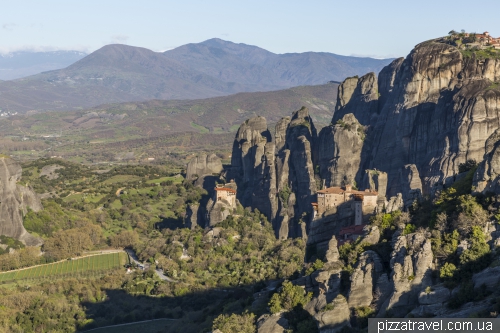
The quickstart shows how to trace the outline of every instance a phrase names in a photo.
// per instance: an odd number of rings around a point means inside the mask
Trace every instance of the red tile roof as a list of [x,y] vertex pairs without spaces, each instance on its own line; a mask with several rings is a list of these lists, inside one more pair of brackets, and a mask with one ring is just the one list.
[[234,189],[221,187],[216,187],[215,190],[218,191],[225,191],[229,192],[236,193],[236,191]]
[[339,232],[339,236],[342,236],[346,234],[352,234],[361,235],[364,233],[363,230],[365,226],[365,224],[361,224],[363,225],[354,225],[342,228]]

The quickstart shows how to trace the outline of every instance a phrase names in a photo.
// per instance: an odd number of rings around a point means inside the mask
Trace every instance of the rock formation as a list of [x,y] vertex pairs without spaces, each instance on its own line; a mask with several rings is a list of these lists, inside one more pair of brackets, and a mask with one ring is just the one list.
[[[337,186],[349,183],[378,190],[378,209],[394,210],[407,208],[421,197],[434,194],[437,189],[456,180],[460,165],[468,160],[485,161],[480,167],[476,176],[476,189],[481,190],[492,190],[500,192],[500,177],[497,182],[496,160],[500,111],[500,89],[494,82],[500,81],[500,58],[481,59],[473,55],[466,57],[454,46],[432,40],[417,45],[406,58],[396,59],[379,73],[378,77],[373,73],[346,79],[339,87],[337,102],[331,125],[322,129],[318,137],[305,108],[278,122],[273,141],[263,117],[252,118],[240,127],[235,139],[232,165],[239,177],[239,185],[246,190],[238,195],[243,205],[259,209],[271,220],[278,236],[301,235],[303,227],[296,222],[307,220],[315,190],[322,186]],[[294,194],[294,202],[289,203],[290,193]]]
[[413,164],[409,164],[402,167],[400,171],[400,186],[402,193],[405,208],[410,207],[415,201],[419,202],[422,198],[422,184],[417,167]]
[[333,301],[333,309],[321,312],[315,315],[314,317],[318,323],[318,327],[321,332],[337,332],[346,326],[350,327],[350,312],[348,304],[344,296],[338,295]]
[[373,251],[366,251],[360,255],[358,264],[351,277],[351,287],[348,299],[349,307],[354,308],[372,305],[374,291],[376,283],[383,272],[383,267],[382,262],[378,254]]
[[281,314],[274,315],[264,315],[260,317],[257,321],[257,328],[258,333],[285,333],[288,329],[289,325],[288,324],[288,320]]
[[0,234],[8,236],[19,240],[28,245],[32,246],[41,244],[41,240],[34,237],[27,232],[23,225],[23,215],[27,213],[28,208],[38,212],[42,207],[40,200],[37,195],[31,188],[22,186],[17,183],[21,177],[22,171],[21,166],[11,159],[6,157],[0,157]]
[[432,285],[431,272],[433,268],[433,255],[430,240],[422,233],[417,233],[406,235],[400,235],[399,237],[397,232],[394,236],[394,244],[391,256],[390,266],[392,269],[390,280],[393,292],[390,296],[384,303],[378,314],[379,317],[387,316],[386,309],[395,317],[403,317],[413,309],[417,303],[420,292],[427,286]]
[[186,175],[186,180],[192,180],[198,177],[201,177],[205,175],[219,174],[223,169],[221,159],[214,154],[208,155],[202,154],[195,157],[190,160],[187,166]]
[[349,113],[335,123],[322,129],[319,135],[318,146],[320,176],[324,180],[327,187],[353,184],[354,181],[359,184],[362,180],[360,178],[356,179],[357,172],[360,168],[362,148],[365,137],[365,130],[352,113]]
[[492,191],[490,192],[500,193],[500,148],[499,150],[500,142],[500,129],[498,129],[486,140],[484,149],[485,151],[482,162],[479,164],[475,174],[473,184],[477,192],[485,192]]
[[[458,49],[450,45],[429,41],[416,46],[406,59],[398,59],[381,71],[376,82],[372,72],[360,78],[348,78],[339,88],[337,107],[332,122],[336,122],[351,112],[361,124],[369,126],[361,157],[360,170],[352,170],[358,175],[366,169],[376,169],[387,173],[387,195],[394,196],[399,192],[403,193],[403,202],[408,203],[421,187],[422,194],[430,194],[433,186],[444,182],[458,173],[458,165],[469,159],[482,160],[484,152],[484,142],[497,130],[500,107],[500,91],[490,84],[500,78],[500,60],[496,59],[481,60],[474,57],[465,59]],[[409,197],[405,181],[410,180],[412,193]],[[409,170],[412,176],[407,178]]]
[[317,138],[316,130],[306,107],[294,112],[291,118],[285,117],[276,124],[274,140],[267,128],[266,118],[260,117],[251,118],[241,125],[236,135],[233,147],[231,167],[228,177],[235,179],[238,186],[238,199],[245,207],[249,206],[264,213],[273,224],[277,237],[284,238],[291,236],[305,236],[316,188],[314,162],[317,158],[317,154],[314,149]]
[[328,244],[328,249],[327,249],[325,257],[328,263],[335,262],[339,260],[339,252],[338,250],[336,237],[332,237],[332,238]]

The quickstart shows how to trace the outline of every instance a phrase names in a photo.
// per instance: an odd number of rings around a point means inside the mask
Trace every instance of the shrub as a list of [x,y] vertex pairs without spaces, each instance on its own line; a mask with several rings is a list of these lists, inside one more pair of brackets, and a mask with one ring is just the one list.
[[455,265],[453,263],[449,263],[447,262],[441,267],[440,272],[440,278],[445,279],[452,279],[457,269]]
[[406,225],[404,231],[403,230],[403,235],[407,235],[412,233],[415,232],[416,229],[415,225],[409,223],[409,224]]
[[489,246],[486,242],[484,234],[481,229],[481,228],[477,226],[472,226],[472,232],[469,239],[471,244],[470,248],[464,251],[460,256],[460,263],[465,264],[470,262],[479,260],[482,257],[486,255],[490,251]]
[[272,313],[276,313],[282,310],[289,311],[298,306],[302,306],[302,307],[310,301],[312,297],[312,293],[308,293],[306,294],[302,287],[294,285],[291,281],[284,281],[281,291],[278,293],[273,294],[272,298],[268,304]]
[[364,306],[354,309],[358,325],[358,327],[363,328],[368,326],[368,318],[373,316],[375,313],[374,309],[370,307]]
[[219,315],[213,322],[212,328],[214,331],[218,329],[224,333],[231,333],[235,332],[248,333],[256,333],[255,319],[255,315],[252,313],[245,313],[241,315],[235,314],[231,314],[230,316],[223,314]]

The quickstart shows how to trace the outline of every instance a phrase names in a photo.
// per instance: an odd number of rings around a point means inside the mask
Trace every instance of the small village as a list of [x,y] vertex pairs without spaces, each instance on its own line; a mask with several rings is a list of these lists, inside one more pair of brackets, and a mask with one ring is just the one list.
[[463,30],[460,33],[453,30],[449,32],[448,36],[441,39],[441,43],[442,42],[453,45],[460,48],[467,49],[485,49],[492,48],[500,51],[500,38],[496,38],[491,36],[489,32],[486,31],[481,34],[473,33],[468,33]]

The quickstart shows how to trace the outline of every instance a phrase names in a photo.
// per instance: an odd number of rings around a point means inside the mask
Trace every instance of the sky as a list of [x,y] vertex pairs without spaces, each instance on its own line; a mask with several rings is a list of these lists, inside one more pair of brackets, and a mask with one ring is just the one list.
[[219,38],[237,43],[255,45],[275,53],[305,52],[310,51],[382,58],[406,56],[418,42],[445,35],[452,29],[474,32],[489,31],[491,35],[500,37],[500,1],[424,0],[415,1],[401,0],[342,0],[312,0],[308,1],[286,0],[248,1],[208,0],[162,0],[131,1],[127,0],[88,0],[84,1],[66,0],[0,0],[0,54],[21,50],[47,51],[52,50],[77,50],[89,53],[107,44],[118,43],[143,47],[156,51],[164,51],[189,43],[197,43],[212,38]]

